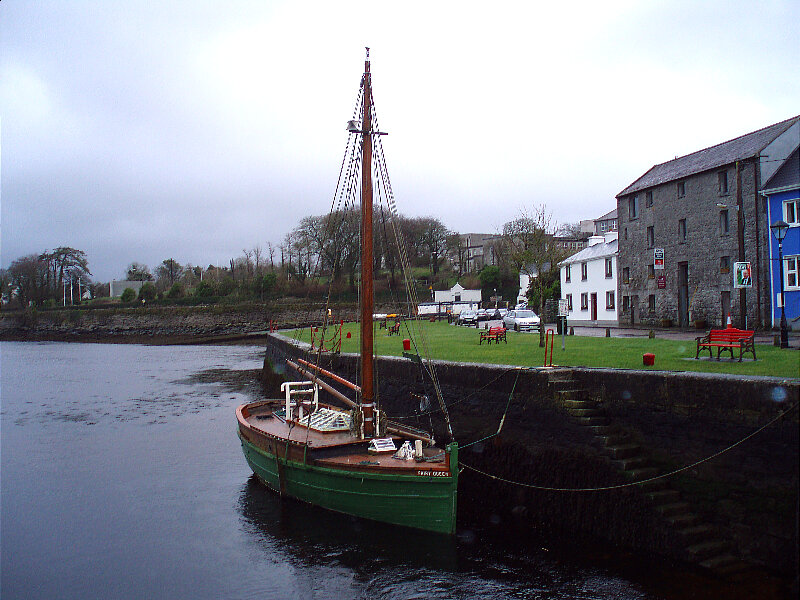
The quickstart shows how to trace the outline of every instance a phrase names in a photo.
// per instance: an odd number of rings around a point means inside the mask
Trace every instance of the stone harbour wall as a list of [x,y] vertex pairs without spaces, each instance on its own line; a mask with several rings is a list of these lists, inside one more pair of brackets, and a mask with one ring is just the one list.
[[[573,491],[630,483],[605,453],[589,427],[583,426],[554,394],[549,369],[438,362],[434,364],[450,414],[463,468],[459,483],[459,527],[481,524],[545,535],[551,540],[592,539],[643,552],[685,559],[686,543],[648,501],[646,491],[637,486],[601,491]],[[769,424],[765,430],[721,455],[669,478],[669,482],[703,519],[721,531],[739,557],[785,574],[793,574],[797,559],[798,415],[800,380],[759,377],[743,378],[708,374],[625,371],[606,369],[571,369],[571,376],[597,400],[613,429],[637,441],[663,474],[712,456]],[[414,362],[401,358],[381,357],[377,361],[379,403],[391,418],[434,431],[438,439],[447,440],[447,429],[427,374]],[[273,334],[266,343],[265,375],[276,371],[293,380],[301,377],[284,367],[286,357],[307,357],[307,346]],[[354,382],[358,379],[357,355],[322,355],[320,365]],[[495,435],[504,416],[503,431]]]

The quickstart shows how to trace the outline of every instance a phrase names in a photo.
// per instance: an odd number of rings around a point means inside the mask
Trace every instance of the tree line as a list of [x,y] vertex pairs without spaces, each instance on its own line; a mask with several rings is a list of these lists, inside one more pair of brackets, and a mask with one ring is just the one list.
[[[121,277],[126,280],[144,282],[138,293],[131,290],[122,300],[179,300],[185,298],[203,299],[262,300],[277,296],[311,296],[328,294],[354,295],[360,270],[360,208],[356,207],[303,218],[281,243],[247,248],[223,266],[182,265],[172,258],[165,259],[153,269],[140,262],[130,262]],[[464,235],[448,229],[438,218],[392,215],[376,206],[373,212],[374,256],[378,293],[390,293],[398,288],[403,254],[423,295],[430,289],[447,289],[459,280],[468,288],[482,287],[487,298],[496,290],[507,299],[516,299],[519,272],[531,274],[531,296],[535,306],[541,307],[548,297],[558,297],[558,262],[567,256],[554,242],[556,228],[544,206],[521,212],[519,217],[505,224],[502,231],[481,250],[493,258],[478,273],[470,256],[476,247],[468,247]],[[92,282],[85,252],[69,247],[61,247],[54,250],[18,258],[6,270],[0,270],[0,283],[5,298],[12,294],[24,307],[31,303],[42,306],[78,303],[87,292],[93,298],[108,296],[108,285]]]

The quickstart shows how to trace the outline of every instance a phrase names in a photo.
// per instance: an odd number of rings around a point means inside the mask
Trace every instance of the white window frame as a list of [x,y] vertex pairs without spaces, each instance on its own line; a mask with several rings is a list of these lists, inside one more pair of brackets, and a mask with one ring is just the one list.
[[581,293],[581,310],[588,310],[588,293]]
[[605,261],[605,278],[609,279],[613,277],[613,260],[610,258],[606,258]]
[[[800,290],[800,256],[791,256],[787,257],[784,257],[784,290],[789,291]],[[790,275],[794,276],[795,285],[790,284]]]
[[[791,226],[800,226],[800,199],[791,199],[783,202],[783,220]],[[790,215],[790,206],[793,213],[793,215]]]
[[566,297],[568,309],[569,312],[572,312],[573,309],[572,294],[566,294]]
[[588,266],[586,262],[582,262],[581,265],[581,280],[585,282],[588,278]]
[[565,265],[565,282],[571,282],[571,265],[567,264],[569,265]]

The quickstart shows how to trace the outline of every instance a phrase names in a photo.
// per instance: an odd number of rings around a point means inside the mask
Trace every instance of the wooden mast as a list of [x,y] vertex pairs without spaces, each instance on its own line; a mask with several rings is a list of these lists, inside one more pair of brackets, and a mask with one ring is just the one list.
[[362,191],[361,206],[362,228],[361,283],[361,334],[360,338],[361,360],[361,406],[364,423],[364,437],[369,438],[375,436],[374,409],[373,356],[373,253],[372,208],[373,199],[372,178],[371,86],[370,73],[369,48],[367,48],[364,77],[362,130]]

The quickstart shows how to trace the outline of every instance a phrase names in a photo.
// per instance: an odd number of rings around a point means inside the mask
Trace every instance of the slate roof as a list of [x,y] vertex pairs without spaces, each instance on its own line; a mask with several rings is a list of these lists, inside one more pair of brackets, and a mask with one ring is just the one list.
[[793,152],[780,168],[765,184],[763,189],[767,190],[774,189],[778,189],[791,186],[800,186],[800,149],[795,149]]
[[663,163],[654,166],[642,176],[619,193],[616,198],[648,188],[733,163],[739,160],[753,157],[799,120],[800,115],[756,131],[682,157]]
[[618,240],[615,239],[607,243],[599,243],[584,249],[571,256],[559,263],[559,266],[603,258],[609,257],[617,254],[618,248]]
[[593,220],[595,221],[600,221],[613,219],[617,218],[617,208],[614,208],[614,209],[610,211],[604,215],[596,219]]

